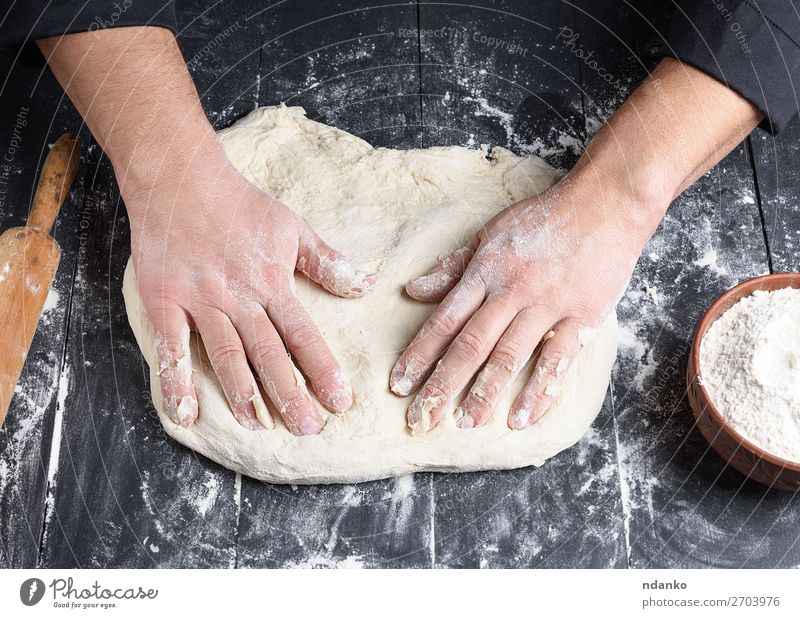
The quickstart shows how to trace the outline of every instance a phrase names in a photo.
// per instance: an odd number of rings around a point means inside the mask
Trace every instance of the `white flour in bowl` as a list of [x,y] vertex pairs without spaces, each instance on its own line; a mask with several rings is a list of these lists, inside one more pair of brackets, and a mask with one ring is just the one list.
[[759,290],[741,300],[715,321],[702,339],[700,353],[700,373],[702,382],[719,412],[741,436],[770,453],[794,462],[800,462],[800,289],[786,288],[770,292]]

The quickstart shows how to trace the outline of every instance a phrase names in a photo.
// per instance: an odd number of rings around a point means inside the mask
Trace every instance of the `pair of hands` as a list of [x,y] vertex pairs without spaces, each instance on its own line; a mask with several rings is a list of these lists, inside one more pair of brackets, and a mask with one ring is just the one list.
[[[174,36],[160,27],[142,27],[73,34],[36,41],[55,74],[114,166],[130,217],[135,265],[145,309],[159,334],[159,370],[166,407],[175,422],[189,426],[199,413],[191,375],[189,331],[199,331],[236,417],[247,428],[270,427],[273,423],[250,367],[260,376],[263,388],[293,433],[318,433],[324,424],[288,354],[296,360],[323,406],[335,412],[352,407],[352,387],[293,291],[293,273],[297,268],[335,294],[352,297],[364,293],[375,280],[325,245],[301,218],[248,183],[230,166],[209,124]],[[594,136],[568,177],[540,196],[512,205],[488,223],[478,236],[428,275],[406,286],[412,297],[441,304],[400,359],[389,381],[393,391],[405,395],[420,390],[409,410],[409,422],[418,433],[437,423],[450,400],[478,373],[474,388],[458,406],[459,425],[469,427],[483,425],[514,374],[543,340],[534,376],[513,406],[508,424],[523,429],[542,417],[578,347],[580,328],[596,326],[620,298],[641,248],[656,228],[671,200],[735,147],[764,117],[746,98],[696,68],[665,58]]]
[[[160,27],[139,27],[73,34],[36,41],[53,71],[114,166],[131,221],[135,265],[144,306],[159,334],[159,370],[166,407],[175,422],[190,426],[198,412],[191,376],[189,329],[201,334],[235,416],[248,428],[270,427],[273,423],[250,368],[251,364],[290,430],[297,434],[319,433],[324,423],[287,354],[296,359],[322,404],[334,412],[352,407],[352,390],[314,324],[293,293],[293,272],[298,268],[336,295],[359,296],[375,281],[322,242],[301,218],[245,181],[227,161],[210,126],[174,36]],[[408,413],[418,433],[439,422],[448,401],[486,364],[458,411],[461,427],[484,424],[516,371],[544,339],[534,377],[511,409],[510,426],[523,429],[543,415],[579,345],[579,329],[596,326],[612,308],[626,286],[637,255],[662,218],[670,201],[737,145],[764,117],[752,103],[714,78],[676,60],[664,59],[595,135],[567,178],[541,195],[511,206],[487,224],[478,236],[428,275],[406,286],[412,297],[441,304],[400,359],[389,384],[400,395],[420,390]]]
[[[189,330],[199,332],[237,422],[249,429],[271,429],[275,424],[261,395],[253,370],[290,431],[297,435],[317,434],[325,424],[291,358],[295,359],[321,404],[335,414],[353,407],[352,387],[322,336],[294,293],[294,270],[299,270],[337,297],[354,298],[363,295],[376,281],[375,275],[360,270],[319,238],[306,221],[241,177],[233,168],[227,168],[211,186],[193,185],[179,194],[167,188],[123,194],[131,212],[132,246],[141,297],[158,335],[159,376],[167,413],[176,423],[188,428],[198,416],[197,398],[192,381]],[[497,402],[538,347],[542,348],[532,377],[513,405],[507,421],[513,429],[525,429],[544,415],[580,345],[580,329],[596,327],[618,301],[626,286],[642,244],[618,215],[608,216],[601,203],[589,207],[567,179],[542,194],[510,206],[493,218],[469,244],[444,259],[429,273],[410,282],[405,289],[413,299],[440,304],[399,359],[389,379],[391,390],[401,397],[419,391],[408,410],[408,422],[414,434],[424,433],[439,422],[452,399],[478,374],[473,386],[455,412],[459,428],[480,427],[492,417]]]

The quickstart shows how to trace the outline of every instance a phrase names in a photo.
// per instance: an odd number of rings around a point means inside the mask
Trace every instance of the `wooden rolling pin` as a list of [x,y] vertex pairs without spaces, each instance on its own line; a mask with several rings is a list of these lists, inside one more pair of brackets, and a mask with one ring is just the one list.
[[0,236],[0,428],[3,423],[13,395],[60,259],[61,249],[50,233],[56,217],[75,177],[79,162],[80,143],[72,134],[65,134],[52,147],[44,164],[26,226],[9,229]]

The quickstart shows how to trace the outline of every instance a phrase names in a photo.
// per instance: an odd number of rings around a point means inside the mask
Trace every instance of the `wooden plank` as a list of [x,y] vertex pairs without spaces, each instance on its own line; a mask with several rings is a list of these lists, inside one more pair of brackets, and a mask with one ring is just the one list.
[[750,138],[758,185],[758,198],[770,251],[771,267],[774,272],[796,271],[800,270],[800,200],[797,195],[800,190],[800,172],[796,164],[800,150],[800,124],[796,120],[776,137],[762,131],[755,132]]
[[[754,132],[749,139],[756,175],[757,185],[756,198],[760,209],[770,260],[770,271],[775,272],[800,271],[800,201],[797,196],[800,189],[800,172],[797,168],[796,162],[800,148],[800,125],[796,120],[777,136],[773,136],[763,131]],[[756,548],[752,557],[748,557],[745,566],[768,565],[781,568],[800,568],[800,546],[796,532],[800,524],[800,514],[797,508],[797,495],[774,495],[770,494],[764,503],[758,503],[750,512],[750,518],[764,521],[762,537],[754,539]],[[755,492],[761,488],[751,488]]]
[[[685,396],[685,366],[696,322],[715,297],[740,280],[769,271],[749,152],[744,144],[674,202],[658,231],[647,245],[618,310],[623,338],[614,379],[616,423],[618,427],[620,467],[623,483],[623,512],[631,567],[771,567],[798,562],[787,557],[787,541],[796,539],[797,518],[790,510],[791,497],[752,484],[724,465],[695,429]],[[657,61],[657,49],[672,9],[671,3],[633,2],[623,6],[610,2],[580,2],[577,24],[578,43],[619,80],[619,86],[612,88],[590,67],[584,69],[588,131],[592,133]],[[657,290],[658,304],[645,291],[649,288]]]
[[577,59],[583,93],[587,136],[594,134],[658,62],[674,4],[668,0],[628,0],[621,2],[614,0],[575,0],[575,25],[557,37],[556,44]]
[[[122,273],[130,251],[128,221],[114,181],[112,169],[95,144],[90,157],[86,194],[80,214],[80,232],[77,239],[78,258],[67,351],[70,385],[64,412],[61,457],[54,498],[54,516],[47,527],[43,563],[47,567],[226,567],[235,564],[239,490],[236,475],[204,459],[168,438],[161,427],[149,397],[148,372],[128,325],[121,294]],[[179,14],[185,37],[181,44],[187,58],[198,58],[197,65],[204,67],[198,78],[199,88],[210,110],[245,110],[244,104],[238,103],[228,79],[245,84],[253,82],[259,57],[252,55],[227,77],[215,83],[212,76],[224,73],[224,67],[249,46],[258,48],[258,28],[235,27],[235,36],[216,37],[215,32],[226,32],[242,17],[227,10],[210,2],[194,6],[190,15],[199,17],[189,26],[189,12]],[[213,50],[203,49],[208,39],[219,41]],[[220,58],[230,44],[231,58]]]
[[[554,41],[559,28],[573,25],[573,10],[565,3],[535,3],[508,1],[502,3],[442,4],[420,5],[423,112],[426,145],[446,143],[477,147],[482,144],[507,147],[519,153],[539,155],[555,166],[568,167],[577,159],[584,142],[584,115],[576,60]],[[438,475],[434,478],[436,566],[453,567],[609,567],[624,562],[623,530],[618,517],[620,499],[613,420],[608,401],[594,425],[580,445],[553,458],[544,467],[497,473]]]
[[[746,149],[742,146],[676,201],[646,249],[620,307],[624,341],[614,385],[619,394],[617,410],[624,477],[628,486],[624,515],[628,521],[632,567],[664,567],[744,566],[769,529],[770,512],[779,512],[783,498],[777,493],[767,494],[724,465],[695,428],[685,395],[685,366],[696,323],[712,300],[738,281],[768,270],[758,214],[750,201],[753,195],[753,180]],[[775,566],[773,554],[750,566]],[[658,289],[658,306],[645,291],[648,287]]]
[[69,376],[69,391],[65,398],[59,466],[54,489],[53,516],[47,524],[42,566],[53,567],[211,567],[226,566],[233,560],[236,511],[235,475],[203,460],[166,437],[150,401],[146,367],[128,325],[121,294],[122,274],[129,252],[128,221],[113,179],[112,169],[95,144],[89,160],[89,179],[80,215],[77,264],[65,368]]
[[433,3],[420,5],[421,74],[423,86],[422,100],[426,145],[505,146],[518,153],[539,155],[556,167],[570,167],[581,152],[584,140],[583,110],[574,58],[555,45],[555,35],[561,27],[572,23],[572,9],[566,3],[552,2],[531,4],[520,0],[506,0],[500,3],[479,2],[466,6],[462,3]]
[[236,2],[235,7],[217,0],[196,0],[176,5],[179,27],[178,37],[180,45],[208,117],[216,129],[222,129],[254,109],[260,82],[258,71],[262,26],[260,18],[250,18],[258,13],[264,3],[253,0]]
[[[29,569],[37,564],[44,520],[53,425],[63,381],[61,371],[66,330],[66,316],[70,298],[75,255],[72,241],[77,223],[77,205],[82,197],[81,170],[57,220],[53,233],[63,249],[60,265],[28,356],[5,424],[0,433],[0,566]],[[31,47],[24,52],[21,59],[15,59],[16,50],[8,51],[0,57],[0,74],[7,76],[6,86],[0,93],[0,104],[6,112],[4,121],[0,127],[0,211],[0,230],[24,223],[35,188],[37,173],[51,144],[66,131],[76,132],[80,126],[79,116],[70,106],[61,104],[61,90],[48,71],[42,74],[43,62],[37,50]]]
[[[264,26],[259,104],[303,105],[309,117],[352,132],[376,145],[407,148],[420,146],[417,59],[417,40],[395,34],[400,30],[416,28],[416,10],[412,3],[382,7],[358,0],[343,2],[309,2],[276,6],[258,17]],[[391,567],[428,566],[432,563],[430,475],[423,474],[353,486],[341,485],[290,488],[243,479],[240,523],[238,565],[243,567],[340,566]]]
[[619,518],[620,500],[616,453],[613,447],[613,419],[608,401],[598,418],[578,445],[552,458],[542,468],[527,468],[513,471],[437,476],[434,483],[436,506],[436,564],[443,567],[478,568],[603,568],[619,566],[624,563],[623,529]]
[[356,135],[378,147],[412,148],[421,145],[419,133],[419,87],[416,38],[401,35],[416,26],[416,9],[412,1],[385,6],[374,6],[362,0],[340,0],[336,2],[316,1],[277,6],[258,15],[264,29],[258,105],[274,105],[280,103],[303,106],[311,119],[331,125]]

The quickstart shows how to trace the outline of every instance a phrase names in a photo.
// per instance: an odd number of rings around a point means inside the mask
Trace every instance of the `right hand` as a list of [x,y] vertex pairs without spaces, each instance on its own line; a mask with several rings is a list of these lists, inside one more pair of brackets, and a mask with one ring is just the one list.
[[199,333],[237,422],[251,430],[275,426],[250,367],[254,369],[270,401],[281,415],[289,431],[297,435],[318,434],[325,421],[312,400],[289,355],[296,359],[321,404],[334,413],[344,412],[353,406],[352,388],[315,324],[295,295],[294,272],[296,268],[335,295],[347,298],[360,297],[375,281],[375,276],[358,269],[319,238],[306,221],[292,212],[286,205],[257,189],[225,161],[221,172],[182,183],[163,183],[145,190],[122,190],[131,221],[133,259],[143,304],[157,333],[159,372],[166,412],[179,426],[190,427],[199,414],[190,361],[189,330]]

